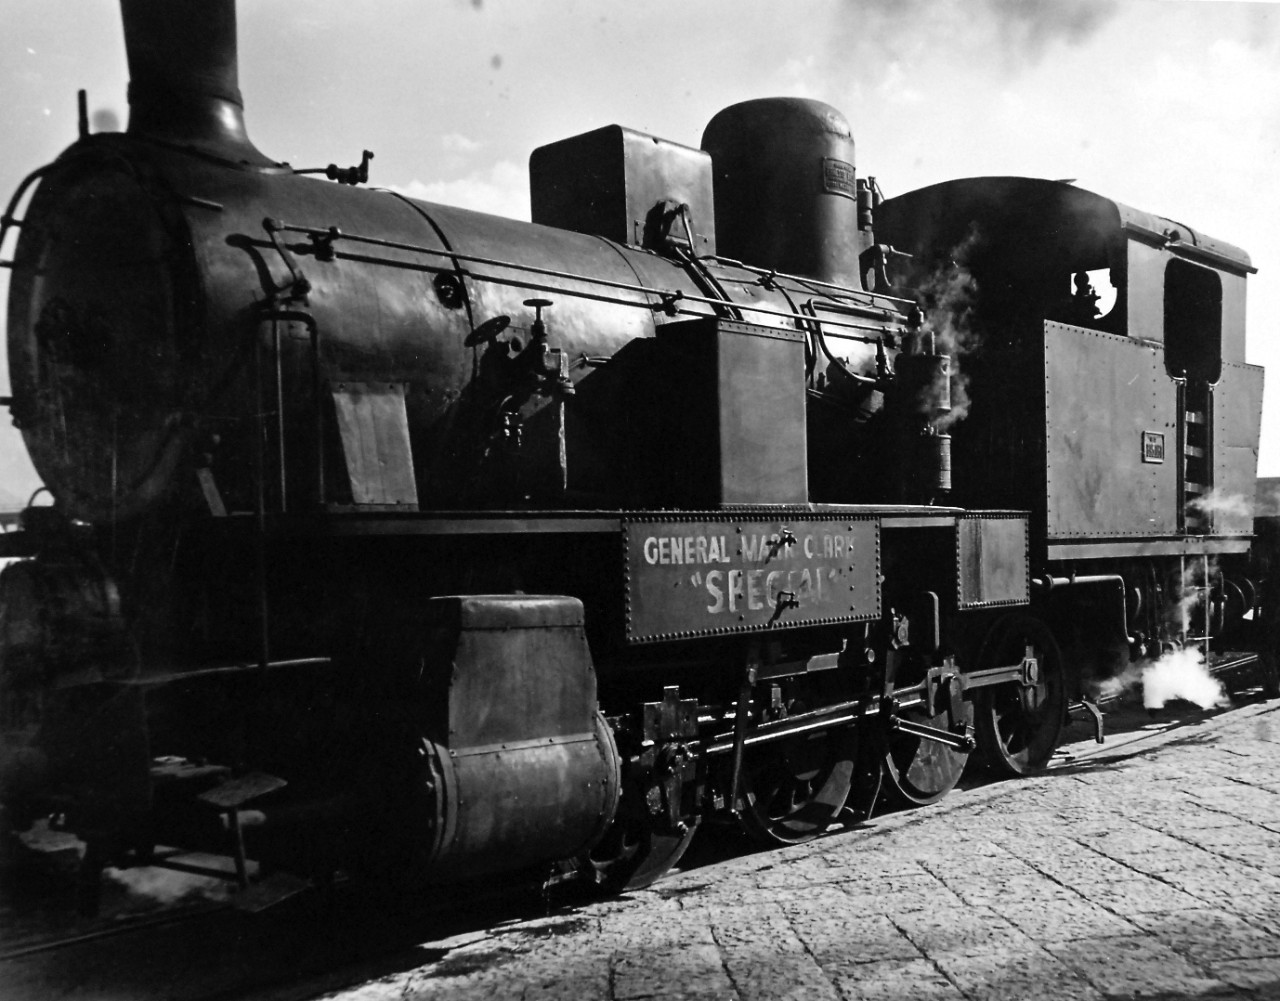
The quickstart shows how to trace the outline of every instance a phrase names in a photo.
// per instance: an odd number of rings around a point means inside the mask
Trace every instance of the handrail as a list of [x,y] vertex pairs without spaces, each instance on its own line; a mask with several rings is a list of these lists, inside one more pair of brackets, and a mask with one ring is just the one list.
[[[318,227],[293,224],[280,220],[273,220],[276,232],[293,232],[330,245],[338,240],[450,259],[455,265],[451,271],[474,280],[505,284],[612,302],[621,305],[644,306],[672,314],[703,315],[700,311],[680,308],[677,303],[686,301],[723,309],[726,300],[691,294],[679,289],[663,289],[517,262],[479,256],[336,230],[332,227]],[[651,297],[657,300],[643,303],[625,299],[608,299],[579,290],[516,282],[496,276],[477,274],[457,267],[457,262],[509,269],[529,274],[580,282],[589,285]],[[741,311],[784,319],[801,326],[806,321],[802,315],[755,304],[734,302],[733,307]],[[828,319],[821,322],[834,326],[860,330],[880,331],[879,327],[843,320]]]
[[[33,171],[23,179],[8,203],[4,212],[0,219],[0,253],[2,253],[5,239],[12,228],[20,228],[24,222],[15,216],[18,205],[29,187],[54,165],[48,164]],[[0,260],[0,267],[14,267],[15,260]]]

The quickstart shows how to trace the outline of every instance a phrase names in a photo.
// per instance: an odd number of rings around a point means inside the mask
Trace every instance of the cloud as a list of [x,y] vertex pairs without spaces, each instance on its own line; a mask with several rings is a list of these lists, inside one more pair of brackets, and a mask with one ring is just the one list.
[[446,152],[463,154],[475,152],[480,149],[482,144],[462,134],[454,132],[442,135],[440,139],[441,146]]
[[818,92],[813,82],[818,72],[815,56],[810,52],[802,56],[786,59],[779,67],[776,74],[779,84],[779,91],[795,97],[816,98]]
[[950,53],[966,62],[977,58],[980,64],[996,63],[1012,74],[1034,66],[1055,46],[1076,47],[1087,43],[1118,13],[1118,0],[855,0],[846,0],[826,54],[835,66],[881,66],[886,62],[900,62],[923,69],[937,61],[939,52]]
[[453,180],[422,181],[415,179],[403,186],[389,186],[394,190],[409,197],[425,201],[450,205],[527,221],[530,217],[530,201],[528,176],[524,167],[509,160],[502,160],[487,168]]
[[1036,63],[1050,46],[1059,43],[1069,46],[1083,44],[1114,16],[1118,7],[1114,0],[987,0],[987,7],[996,20],[997,30],[1007,50],[1021,51],[1028,62]]

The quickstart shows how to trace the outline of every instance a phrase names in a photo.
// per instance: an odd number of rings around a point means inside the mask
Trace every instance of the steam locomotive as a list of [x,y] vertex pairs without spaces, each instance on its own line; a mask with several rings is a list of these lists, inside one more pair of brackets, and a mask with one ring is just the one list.
[[[237,80],[234,2],[121,0],[131,78],[127,132],[89,134],[24,182],[4,215],[0,249],[12,246],[8,331],[13,417],[54,502],[28,508],[0,579],[0,800],[13,827],[49,815],[85,841],[87,881],[104,866],[162,861],[161,845],[225,852],[262,899],[341,870],[437,883],[541,868],[615,890],[648,884],[679,859],[702,822],[734,821],[762,844],[798,843],[886,801],[928,804],[952,789],[973,753],[1009,776],[1044,767],[1070,711],[1091,711],[1090,683],[1160,651],[1197,645],[1221,668],[1254,663],[1262,631],[1249,521],[1226,500],[1253,489],[1263,371],[1244,362],[1245,252],[1063,182],[1006,177],[956,180],[890,199],[855,170],[850,126],[834,108],[806,99],[749,100],[715,115],[696,149],[614,125],[544,146],[531,155],[531,225],[368,188],[368,160],[317,178],[265,157],[248,138]],[[1117,303],[1101,316],[1092,283],[1108,272]]]

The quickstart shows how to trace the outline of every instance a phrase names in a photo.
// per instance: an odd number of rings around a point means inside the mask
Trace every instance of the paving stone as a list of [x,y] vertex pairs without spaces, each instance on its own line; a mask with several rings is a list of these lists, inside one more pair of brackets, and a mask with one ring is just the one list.
[[1223,905],[1224,909],[1255,926],[1280,936],[1280,897],[1268,894],[1230,896]]
[[1035,871],[1065,883],[1071,883],[1077,880],[1090,880],[1094,881],[1131,878],[1135,874],[1131,868],[1076,842],[1061,839],[1062,845],[1027,857],[1027,864]]
[[820,856],[830,868],[843,869],[855,867],[864,871],[870,876],[882,877],[901,876],[924,876],[929,875],[922,862],[913,858],[906,858],[890,855],[866,853],[853,853],[843,850],[825,852]]
[[1104,995],[1082,977],[1049,953],[1039,948],[983,952],[974,954],[941,953],[933,958],[941,972],[968,996],[986,1001],[1026,1001],[1033,998],[1040,1001],[1101,1001]]
[[[717,998],[746,1001],[786,997],[840,1001],[916,999],[947,1001],[1093,1001],[1147,998],[1280,999],[1280,715],[1266,719],[1268,740],[1256,739],[1258,714],[1271,712],[1267,705],[1198,718],[1194,743],[1151,745],[1146,733],[1125,761],[1091,762],[1084,747],[1071,770],[959,792],[933,807],[883,817],[810,845],[725,860],[666,880],[650,891],[578,909],[580,927],[521,921],[432,965],[332,996],[343,1001],[500,998],[527,1001]],[[490,967],[472,970],[488,948]]]
[[943,951],[980,952],[1009,948],[1031,948],[1036,943],[1022,931],[995,910],[988,908],[972,908],[960,913],[917,912],[893,915],[891,919],[900,932],[925,954],[931,956]]
[[[711,930],[726,969],[743,1001],[771,1001],[775,998],[811,998],[815,1001],[839,1001],[835,988],[797,934],[780,906],[770,905],[715,910],[710,914]],[[768,956],[767,962],[761,962],[761,956]]]
[[1223,867],[1223,857],[1201,849],[1188,846],[1182,849],[1175,848],[1133,852],[1118,854],[1107,851],[1107,855],[1137,872],[1152,875],[1160,875],[1203,872]]
[[1148,913],[1164,913],[1175,910],[1184,910],[1203,906],[1203,902],[1190,894],[1153,877],[1140,877],[1135,873],[1129,873],[1135,878],[1120,880],[1104,880],[1076,887],[1082,897],[1121,916]]
[[828,975],[846,974],[863,965],[891,960],[907,961],[923,958],[923,953],[887,915],[857,914],[809,907],[805,901],[794,901],[785,908],[796,934],[816,961]]
[[1079,894],[1074,890],[1033,871],[1030,875],[984,877],[960,876],[945,880],[948,887],[968,905],[1000,907],[1017,903],[1040,903],[1050,900],[1073,901],[1079,899]]
[[725,967],[718,947],[713,944],[696,944],[652,950],[642,941],[636,941],[634,952],[615,958],[612,967],[612,997],[618,1001],[635,1001],[652,998],[722,999],[739,997]]
[[943,856],[921,862],[925,869],[935,877],[943,879],[965,877],[989,878],[1011,876],[1036,877],[1037,871],[1029,863],[1006,853],[1000,856],[969,856],[961,853],[951,857]]
[[855,975],[835,977],[835,982],[843,997],[852,1001],[901,1001],[906,998],[915,1001],[965,1001],[966,995],[928,960],[887,960],[860,966]]
[[1106,935],[1120,936],[1138,933],[1138,928],[1128,920],[1112,914],[1096,903],[1078,897],[1073,900],[1048,899],[1040,903],[1019,903],[999,907],[1000,914],[1013,925],[1035,940],[1042,942],[1055,942]]
[[1247,958],[1280,957],[1280,938],[1270,929],[1260,927],[1238,916],[1219,909],[1196,909],[1167,914],[1135,915],[1130,918],[1131,922],[1194,961],[1208,963]]
[[1222,991],[1228,987],[1228,981],[1204,975],[1200,968],[1154,937],[1144,935],[1116,938],[1085,938],[1070,942],[1047,944],[1045,949],[1107,996],[1132,997],[1142,994],[1165,994],[1194,995]]
[[1280,999],[1280,958],[1258,958],[1226,961],[1211,964],[1209,968],[1215,977],[1228,984],[1249,992],[1252,997],[1271,999]]
[[870,894],[863,892],[860,883],[841,883],[850,898],[849,907],[856,912],[871,913],[907,913],[921,911],[953,910],[962,908],[966,903],[940,880],[914,889],[905,889],[890,893]]
[[1254,896],[1274,896],[1280,892],[1280,879],[1240,866],[1223,865],[1217,868],[1206,868],[1201,870],[1172,872],[1161,874],[1161,880],[1199,898],[1229,905],[1236,898]]

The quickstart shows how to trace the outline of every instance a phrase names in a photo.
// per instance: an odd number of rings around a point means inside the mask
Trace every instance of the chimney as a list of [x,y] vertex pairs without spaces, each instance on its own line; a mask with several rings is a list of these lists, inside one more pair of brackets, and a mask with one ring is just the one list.
[[238,77],[235,0],[120,0],[130,77],[128,96],[130,107],[128,132],[196,150],[228,160],[255,165],[269,165],[273,163],[256,149],[246,133]]

